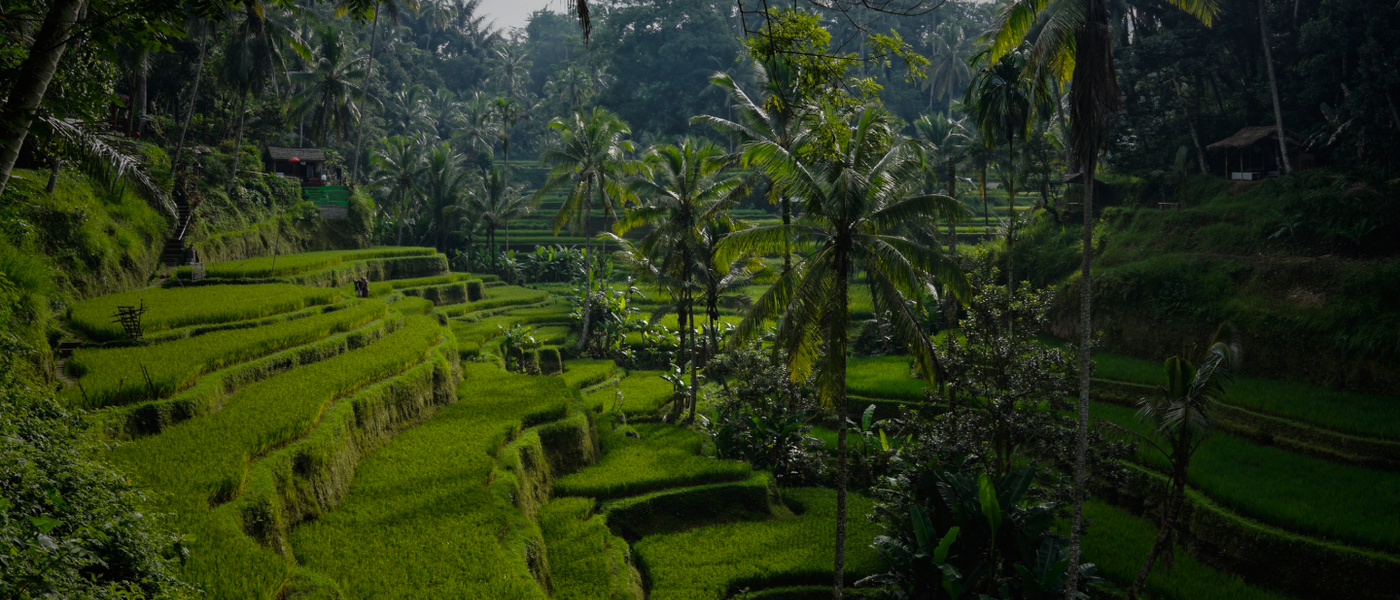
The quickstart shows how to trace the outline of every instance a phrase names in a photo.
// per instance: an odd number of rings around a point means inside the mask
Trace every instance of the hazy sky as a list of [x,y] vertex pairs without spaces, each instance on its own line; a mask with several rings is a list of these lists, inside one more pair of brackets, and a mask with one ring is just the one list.
[[505,30],[514,27],[519,27],[523,28],[526,24],[529,14],[542,8],[549,8],[557,12],[565,12],[566,4],[561,0],[484,0],[479,9],[482,14],[489,15],[488,20],[494,21],[495,27]]

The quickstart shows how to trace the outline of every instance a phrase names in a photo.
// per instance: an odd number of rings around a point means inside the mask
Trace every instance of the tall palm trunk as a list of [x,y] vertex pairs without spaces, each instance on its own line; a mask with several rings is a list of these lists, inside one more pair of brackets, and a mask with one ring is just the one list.
[[693,304],[693,293],[689,293],[691,305],[689,312],[689,322],[688,329],[690,330],[692,346],[690,368],[690,386],[689,415],[687,421],[693,423],[696,417],[698,397],[698,371],[699,353],[697,349],[699,337],[695,334],[695,312]]
[[352,182],[358,182],[358,170],[360,162],[365,115],[364,110],[364,104],[365,98],[368,94],[368,86],[373,73],[375,49],[377,40],[377,22],[381,6],[376,2],[372,23],[371,41],[366,72],[362,85],[363,93],[359,99],[357,133],[356,137],[355,152],[352,169]]
[[[583,210],[582,227],[585,240],[585,252],[586,286],[582,307],[583,311],[583,321],[579,340],[576,349],[582,351],[586,346],[591,328],[591,295],[593,284],[592,240],[590,235],[591,203],[584,202]],[[585,190],[585,198],[590,198],[593,175],[588,175],[588,186]],[[600,181],[599,197],[601,201],[603,194],[602,185]]]
[[979,189],[982,202],[984,206],[984,234],[990,235],[990,229],[989,212],[987,196],[987,162],[985,157],[978,158],[979,178]]
[[[955,296],[947,293],[947,300],[945,310],[945,325],[949,330],[957,327],[957,320],[958,302]],[[949,157],[947,161],[947,180],[946,184],[949,197],[956,200],[956,159]],[[949,236],[949,258],[955,260],[957,248],[957,236],[956,225],[951,221],[947,224]]]
[[1085,497],[1090,385],[1093,367],[1091,349],[1091,273],[1093,218],[1093,206],[1096,160],[1091,157],[1084,172],[1086,184],[1082,206],[1083,212],[1082,249],[1080,270],[1079,361],[1079,396],[1076,451],[1073,476],[1074,480],[1069,559],[1067,570],[1066,600],[1075,600],[1081,549],[1081,532],[1083,521],[1083,504]]
[[1282,171],[1290,175],[1292,171],[1289,159],[1286,136],[1281,113],[1279,92],[1273,64],[1267,26],[1265,0],[1258,0],[1259,12],[1259,22],[1267,72],[1269,77],[1270,88],[1280,153],[1283,162]]
[[1008,225],[1006,237],[1008,292],[1014,297],[1016,282],[1014,267],[1014,237],[1017,215],[1015,203],[1016,199],[1016,169],[1014,161],[1014,135],[1008,138],[1008,168],[1010,175],[1007,182],[1008,202]]
[[1183,434],[1176,444],[1173,459],[1172,487],[1167,492],[1167,497],[1163,506],[1159,533],[1152,546],[1147,557],[1126,594],[1125,600],[1135,600],[1138,593],[1159,557],[1172,546],[1177,517],[1184,499],[1187,472],[1189,467],[1189,455],[1184,444],[1189,441]]
[[847,349],[849,312],[849,253],[845,247],[838,248],[835,289],[837,296],[834,308],[838,317],[833,319],[830,325],[828,353],[834,357],[835,372],[832,376],[836,386],[836,393],[833,399],[837,411],[838,429],[838,465],[836,479],[837,496],[833,580],[833,600],[842,600],[845,572],[848,470],[848,410],[846,394]]
[[230,175],[229,180],[226,186],[226,192],[231,195],[236,184],[238,169],[241,159],[242,144],[244,131],[246,108],[246,100],[249,92],[245,85],[240,91],[240,95],[238,113],[238,123],[235,144],[233,150],[233,165],[230,171]]
[[201,23],[200,51],[196,73],[192,86],[189,108],[183,120],[180,133],[172,160],[172,174],[178,172],[185,140],[192,117],[195,111],[198,96],[199,84],[202,78],[207,50],[207,25]]
[[83,0],[54,0],[30,46],[28,56],[15,72],[17,76],[0,116],[0,195],[4,191],[35,115],[43,99],[66,47],[70,33],[84,4]]
[[791,256],[792,252],[791,247],[790,233],[791,217],[792,213],[791,208],[791,200],[784,194],[780,199],[782,222],[784,229],[784,253],[783,274],[789,273],[791,266]]

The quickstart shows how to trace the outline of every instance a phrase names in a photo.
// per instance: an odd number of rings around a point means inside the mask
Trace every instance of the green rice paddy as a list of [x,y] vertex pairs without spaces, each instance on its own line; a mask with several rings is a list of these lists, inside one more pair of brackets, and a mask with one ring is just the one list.
[[309,306],[329,304],[342,297],[342,291],[285,284],[258,284],[241,286],[232,290],[219,286],[205,286],[177,288],[152,288],[104,296],[75,303],[69,308],[69,323],[78,332],[95,341],[124,340],[128,335],[114,316],[120,306],[145,306],[146,310],[141,320],[142,330],[147,335],[170,329],[198,325],[218,324],[257,318],[298,310]]
[[706,439],[702,434],[671,425],[646,423],[631,427],[640,437],[634,438],[605,426],[598,427],[603,456],[595,466],[559,479],[555,484],[556,494],[607,499],[638,494],[669,488],[747,479],[753,472],[747,463],[703,457],[699,453]]

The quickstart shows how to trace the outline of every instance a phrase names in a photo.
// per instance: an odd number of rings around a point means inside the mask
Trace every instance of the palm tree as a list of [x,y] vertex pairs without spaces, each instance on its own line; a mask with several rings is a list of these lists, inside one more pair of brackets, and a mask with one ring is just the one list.
[[340,32],[332,27],[328,27],[318,32],[320,44],[309,70],[291,74],[291,80],[307,86],[293,97],[292,116],[300,119],[310,114],[312,137],[324,146],[329,134],[334,133],[337,142],[342,142],[349,135],[351,124],[359,119],[354,102],[363,96],[363,89],[351,82],[362,78],[362,72],[354,66],[354,62],[347,50]]
[[[932,172],[937,170],[937,165],[941,162],[945,167],[944,180],[947,197],[957,199],[957,163],[965,157],[967,149],[972,142],[966,123],[966,117],[953,118],[950,113],[946,115],[925,115],[914,122],[916,135],[930,148],[927,156],[928,170]],[[944,307],[948,328],[956,327],[958,311],[956,298],[950,294],[944,294],[945,303]],[[955,257],[957,253],[957,232],[956,225],[950,221],[947,225],[949,255]]]
[[[935,247],[927,247],[903,236],[890,233],[910,223],[962,218],[967,212],[955,199],[939,195],[908,195],[918,183],[918,161],[909,144],[898,140],[891,115],[876,109],[862,109],[853,125],[830,109],[821,112],[817,127],[851,131],[850,137],[835,137],[822,162],[813,163],[769,140],[750,147],[751,161],[776,182],[805,202],[806,210],[791,231],[798,246],[809,250],[754,305],[735,330],[730,344],[741,344],[753,339],[770,319],[778,319],[777,345],[797,382],[815,370],[817,389],[824,405],[836,411],[838,427],[837,518],[833,597],[841,599],[844,583],[847,483],[847,419],[846,369],[849,323],[849,283],[858,268],[868,273],[876,309],[891,312],[891,326],[913,353],[921,375],[931,383],[942,370],[906,299],[917,297],[925,283],[935,279],[965,298],[970,287],[959,269]],[[784,250],[788,227],[766,226],[734,232],[721,245],[720,262],[739,256],[771,254]]]
[[[398,23],[401,5],[395,0],[340,0],[336,7],[336,16],[341,17],[350,12],[357,21],[363,23],[366,17],[370,17],[371,25],[371,39],[362,86],[365,90],[369,89],[369,79],[373,76],[373,71],[378,29],[377,24],[381,9],[389,13],[393,22]],[[351,179],[358,180],[364,121],[361,118],[357,131]],[[418,0],[401,0],[404,7],[416,12],[418,8]],[[364,105],[362,96],[357,111],[363,116]]]
[[447,142],[441,142],[432,146],[420,175],[419,187],[428,203],[432,215],[435,247],[439,252],[446,253],[448,232],[452,229],[447,220],[452,207],[458,204],[459,200],[469,192],[470,173],[463,168],[464,157],[453,150]]
[[386,104],[386,110],[390,132],[402,135],[409,135],[423,128],[431,122],[426,96],[426,91],[421,85],[415,84],[399,90],[389,95]]
[[680,303],[677,310],[682,346],[690,363],[691,377],[688,420],[694,421],[697,405],[698,380],[697,373],[699,359],[696,350],[695,317],[696,273],[705,266],[701,259],[703,227],[712,221],[728,219],[722,211],[744,191],[742,179],[727,172],[734,161],[710,142],[700,142],[687,138],[678,145],[663,145],[648,152],[647,162],[651,167],[644,176],[634,179],[629,188],[643,200],[643,205],[629,211],[614,227],[614,232],[620,235],[636,227],[648,225],[655,227],[636,244],[639,251],[650,257],[662,272],[679,282]]
[[[762,61],[755,65],[755,73],[765,93],[757,102],[744,92],[730,74],[718,73],[711,78],[711,83],[730,93],[738,117],[733,121],[710,115],[702,115],[692,118],[691,123],[704,123],[748,147],[772,143],[790,153],[796,152],[808,139],[802,121],[808,110],[803,106],[794,68],[784,56],[778,55],[768,61]],[[779,204],[783,226],[789,228],[793,219],[792,196],[774,182],[770,187],[770,201]],[[785,272],[791,268],[792,247],[789,239],[782,252]]]
[[1035,110],[1048,106],[1049,98],[1043,87],[1026,78],[1024,52],[1011,52],[1002,55],[998,60],[979,69],[965,92],[963,103],[972,119],[974,126],[990,148],[1000,139],[1007,141],[1007,160],[1004,167],[1008,175],[1002,178],[1008,193],[1008,225],[1006,231],[1006,245],[1008,260],[1008,291],[1015,293],[1015,284],[1013,252],[1014,234],[1017,216],[1015,204],[1016,200],[1015,140],[1017,136],[1025,138],[1030,135]]
[[[1074,500],[1072,509],[1068,577],[1065,587],[1066,599],[1073,600],[1077,595],[1088,433],[1088,405],[1092,370],[1091,347],[1091,273],[1094,182],[1099,151],[1106,141],[1121,105],[1112,53],[1114,36],[1109,18],[1108,0],[1012,0],[1000,10],[990,35],[992,42],[988,59],[995,60],[1029,42],[1031,47],[1027,67],[1045,75],[1057,83],[1070,82],[1071,157],[1082,166],[1085,181],[1080,282],[1080,385],[1078,439],[1074,472]],[[1209,27],[1219,10],[1217,0],[1166,0]]]
[[437,90],[427,101],[427,110],[430,123],[439,140],[449,140],[455,128],[461,113],[461,104],[457,99],[456,93],[444,87]]
[[268,17],[268,10],[261,0],[247,0],[243,3],[244,19],[234,28],[224,52],[224,59],[221,70],[223,79],[236,89],[238,97],[238,124],[233,151],[234,159],[226,189],[231,193],[235,185],[239,166],[242,161],[242,149],[247,99],[250,94],[261,92],[265,86],[271,84],[275,89],[277,76],[287,71],[283,54],[286,47],[292,44],[285,28]]
[[452,138],[465,146],[464,151],[469,154],[493,153],[494,141],[500,136],[500,124],[496,119],[496,115],[491,98],[485,93],[479,90],[474,92],[461,104],[459,116]]
[[971,72],[967,60],[969,56],[968,42],[961,26],[952,22],[945,22],[934,31],[927,34],[932,60],[928,68],[928,76],[921,83],[929,90],[928,111],[933,111],[933,102],[936,97],[945,97],[949,100],[944,114],[950,115],[955,90],[971,78]]
[[207,40],[209,31],[213,26],[212,22],[200,17],[196,17],[191,24],[200,30],[200,46],[199,56],[191,88],[189,103],[189,108],[181,122],[181,129],[171,161],[172,173],[179,173],[184,143],[195,109],[198,98],[199,84],[204,72],[204,66],[207,53]]
[[473,212],[480,225],[485,227],[488,246],[491,250],[493,272],[498,270],[495,232],[499,228],[504,228],[506,232],[506,245],[508,249],[508,225],[510,220],[521,217],[533,212],[535,206],[530,197],[522,194],[523,187],[512,185],[509,171],[502,167],[494,167],[486,171],[470,201],[474,208]]
[[696,271],[700,278],[699,287],[703,289],[709,336],[707,353],[710,357],[719,352],[718,328],[721,308],[740,311],[748,310],[752,303],[752,298],[739,292],[754,281],[764,270],[763,262],[756,256],[747,255],[722,261],[719,252],[719,246],[723,239],[733,232],[747,227],[744,223],[733,219],[711,219],[703,228],[700,237],[699,256],[701,263]]
[[534,63],[527,59],[528,53],[523,45],[510,43],[502,43],[497,45],[492,56],[488,61],[491,74],[488,80],[503,97],[514,99],[518,98],[520,89],[529,78],[529,69]]
[[1126,594],[1127,600],[1134,600],[1158,558],[1171,548],[1177,517],[1183,504],[1191,457],[1214,429],[1212,416],[1214,404],[1220,400],[1239,365],[1241,350],[1230,325],[1225,323],[1218,330],[1199,369],[1180,356],[1170,357],[1164,364],[1167,385],[1158,389],[1158,396],[1142,398],[1138,418],[1150,421],[1153,426],[1151,434],[1147,435],[1100,420],[1114,429],[1135,437],[1161,453],[1171,466],[1166,498],[1162,506],[1161,529],[1144,563]]
[[389,205],[397,209],[398,238],[396,243],[401,246],[404,242],[403,237],[409,206],[419,191],[418,182],[424,168],[423,143],[418,137],[395,136],[384,140],[384,147],[371,156],[372,176],[376,186],[385,191]]
[[555,69],[554,75],[545,83],[545,95],[559,103],[568,111],[580,110],[595,94],[593,77],[586,69],[575,63],[565,63]]
[[[615,199],[622,194],[620,179],[627,167],[625,155],[633,150],[633,144],[625,139],[631,131],[616,115],[601,107],[595,107],[587,113],[577,112],[551,120],[549,127],[560,135],[558,146],[540,153],[541,164],[552,167],[543,185],[534,193],[537,200],[568,185],[569,190],[554,222],[555,235],[568,226],[575,227],[585,239],[585,260],[588,267],[586,290],[593,290],[593,269],[591,215],[595,207],[601,208],[608,217],[616,218]],[[589,336],[591,308],[586,294],[583,309],[584,318],[578,348],[585,348]]]

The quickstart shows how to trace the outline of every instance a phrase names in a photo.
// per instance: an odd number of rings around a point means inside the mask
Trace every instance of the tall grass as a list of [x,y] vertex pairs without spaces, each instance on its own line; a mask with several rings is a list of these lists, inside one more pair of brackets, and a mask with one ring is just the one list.
[[612,534],[602,517],[594,514],[594,500],[585,498],[559,498],[548,503],[540,513],[539,519],[545,543],[556,600],[594,600],[618,598],[644,598],[640,577],[629,561],[630,549],[626,541]]
[[331,403],[371,383],[404,370],[426,358],[432,346],[441,341],[442,329],[431,318],[411,318],[403,328],[377,343],[249,385],[230,397],[222,410],[172,427],[159,435],[139,439],[116,448],[110,457],[144,486],[152,490],[158,509],[173,514],[173,527],[196,538],[184,568],[187,579],[205,587],[212,597],[269,597],[285,576],[290,563],[247,538],[236,519],[210,512],[210,506],[238,495],[251,459],[299,437],[315,426],[322,412]]
[[847,385],[850,394],[874,398],[919,401],[924,399],[924,393],[927,387],[923,380],[911,376],[911,359],[907,356],[898,355],[878,357],[856,357],[848,360]]
[[596,411],[611,411],[618,410],[616,392],[621,390],[622,396],[621,412],[630,417],[653,416],[671,398],[673,391],[671,384],[660,377],[661,371],[633,371],[620,381],[617,389],[611,386],[604,386],[585,396],[585,405]]
[[441,309],[443,313],[449,316],[460,316],[493,308],[541,303],[549,298],[548,292],[515,286],[486,287],[485,298],[479,301],[462,303]]
[[429,256],[435,253],[434,248],[410,247],[378,247],[364,250],[338,250],[260,257],[214,263],[206,265],[206,273],[210,278],[242,279],[268,278],[299,274],[333,266],[346,262],[376,258],[387,258],[413,256]]
[[[1189,482],[1215,500],[1241,513],[1280,527],[1305,534],[1393,551],[1400,548],[1400,521],[1394,517],[1400,513],[1400,473],[1338,463],[1255,443],[1235,435],[1216,433],[1202,445],[1192,459]],[[1133,409],[1113,404],[1093,403],[1090,410],[1095,416],[1141,431],[1147,431],[1150,426],[1137,420]],[[1148,465],[1165,470],[1168,465],[1155,450],[1140,448],[1137,458]]]
[[639,438],[633,438],[605,426],[599,428],[599,437],[604,452],[600,461],[594,466],[558,479],[555,483],[555,493],[564,496],[584,496],[607,499],[644,493],[662,489],[747,479],[752,473],[748,464],[740,461],[719,460],[698,455],[706,438],[699,433],[668,424],[652,423],[635,425]]
[[[1266,413],[1297,420],[1342,432],[1384,438],[1400,439],[1400,397],[1346,391],[1307,384],[1239,376],[1230,386],[1225,400],[1232,404]],[[1161,385],[1165,382],[1161,362],[1108,353],[1095,353],[1096,373],[1101,378],[1151,385]]]
[[547,599],[526,565],[526,537],[538,532],[503,495],[487,485],[498,463],[493,455],[510,433],[543,407],[570,402],[570,393],[558,379],[508,374],[490,365],[467,363],[458,402],[440,409],[432,420],[404,432],[360,464],[346,501],[332,512],[293,531],[292,540],[299,563],[334,580],[350,598],[438,598]]
[[[832,577],[835,531],[835,491],[823,488],[795,488],[784,491],[783,498],[798,515],[763,521],[712,525],[644,538],[634,546],[639,565],[652,583],[650,599],[655,600],[709,600],[728,597],[743,588],[755,589],[804,584],[829,584]],[[846,576],[850,582],[882,570],[880,559],[868,545],[880,532],[874,524],[860,516],[872,511],[872,501],[862,496],[851,493],[849,500]]]
[[604,359],[575,359],[566,361],[562,377],[569,386],[577,388],[586,388],[606,381],[617,373],[617,366],[612,360]]
[[386,305],[376,300],[355,300],[349,306],[326,313],[254,328],[220,331],[152,345],[117,348],[77,349],[68,363],[69,372],[79,376],[78,385],[66,390],[70,402],[94,408],[168,396],[191,385],[199,375],[356,328],[386,314]]
[[147,334],[180,327],[222,323],[256,318],[334,302],[343,296],[339,290],[284,284],[258,284],[231,288],[226,286],[206,286],[175,288],[153,288],[108,295],[76,303],[69,307],[69,320],[74,329],[95,341],[122,340],[127,336],[122,326],[113,319],[118,306],[136,306],[144,304],[147,310],[142,319],[143,332]]
[[[1157,534],[1157,527],[1151,522],[1135,516],[1127,511],[1098,501],[1091,500],[1085,503],[1084,511],[1091,524],[1083,540],[1085,561],[1097,565],[1102,576],[1121,585],[1127,585],[1135,578]],[[1175,569],[1169,573],[1157,568],[1147,579],[1146,590],[1155,597],[1173,600],[1288,600],[1286,596],[1251,586],[1238,577],[1218,570],[1203,563],[1178,545],[1175,550]]]

